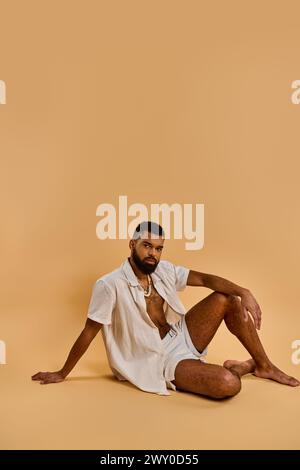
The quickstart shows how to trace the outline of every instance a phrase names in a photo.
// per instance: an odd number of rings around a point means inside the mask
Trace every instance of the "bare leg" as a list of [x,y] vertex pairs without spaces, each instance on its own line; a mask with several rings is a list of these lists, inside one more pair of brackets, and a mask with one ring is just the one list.
[[249,315],[248,316],[248,321],[246,322],[242,316],[240,300],[235,297],[229,297],[229,305],[228,310],[224,317],[226,325],[231,332],[236,336],[249,352],[253,359],[239,364],[235,363],[235,364],[225,361],[224,366],[234,370],[239,373],[240,369],[241,374],[245,376],[245,373],[252,372],[259,377],[271,379],[286,385],[294,386],[298,386],[300,382],[296,379],[284,373],[273,364],[272,364],[263,347],[258,336],[257,331]]
[[233,361],[225,361],[224,366],[233,372],[237,373],[241,376],[251,372],[255,375],[259,377],[271,379],[291,386],[296,386],[300,384],[298,380],[289,376],[277,368],[270,360],[266,354],[258,336],[257,332],[249,315],[247,323],[244,319],[241,310],[240,300],[233,296],[227,296],[218,292],[214,292],[190,309],[186,316],[186,323],[192,340],[196,348],[201,352],[210,342],[223,319],[230,332],[234,334],[240,341],[251,355],[252,360],[242,362]]
[[186,391],[207,396],[216,399],[227,398],[235,395],[241,390],[241,382],[238,374],[234,373],[219,365],[203,363],[199,360],[189,359],[184,359],[178,363],[175,372],[175,379],[173,382],[178,390]]
[[[207,364],[199,360],[187,359],[178,362],[175,372],[175,379],[173,382],[178,390],[186,391],[203,395],[216,399],[230,397],[235,395],[241,390],[241,382],[239,374],[233,370],[229,370],[224,367],[213,364]],[[213,315],[213,321],[205,321],[202,326],[205,330],[205,340],[201,344],[196,342],[196,338],[192,336],[192,340],[199,351],[203,350],[213,337],[223,318],[224,314],[224,297],[217,294],[213,294],[197,304],[196,308],[200,303],[203,312],[208,311]],[[188,312],[186,316],[186,321],[189,322],[193,320]],[[196,327],[194,331],[199,332]],[[203,339],[202,334],[199,339]]]

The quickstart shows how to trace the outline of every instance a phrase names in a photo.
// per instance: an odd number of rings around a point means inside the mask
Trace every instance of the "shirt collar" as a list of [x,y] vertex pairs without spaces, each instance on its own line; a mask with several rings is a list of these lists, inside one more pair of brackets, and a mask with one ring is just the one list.
[[[123,262],[122,267],[122,269],[130,285],[133,287],[139,286],[139,283],[137,278],[133,270],[129,261],[129,257]],[[154,283],[161,280],[159,276],[154,272],[150,274],[152,278]]]

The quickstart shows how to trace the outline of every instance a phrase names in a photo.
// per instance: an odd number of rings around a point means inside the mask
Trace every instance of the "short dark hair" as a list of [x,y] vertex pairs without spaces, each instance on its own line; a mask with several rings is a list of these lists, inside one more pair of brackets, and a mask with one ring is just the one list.
[[149,221],[144,221],[139,224],[136,228],[132,238],[135,240],[139,238],[142,232],[146,231],[161,237],[165,237],[165,234],[163,229],[160,225],[155,222]]

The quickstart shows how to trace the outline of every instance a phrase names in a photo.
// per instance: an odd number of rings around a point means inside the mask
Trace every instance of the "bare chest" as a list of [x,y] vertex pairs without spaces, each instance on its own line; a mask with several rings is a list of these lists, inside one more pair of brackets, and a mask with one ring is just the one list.
[[151,295],[148,297],[145,296],[146,308],[148,314],[152,321],[157,327],[159,330],[161,338],[163,338],[170,328],[170,325],[167,323],[165,315],[163,306],[164,304],[164,300],[159,294],[156,290],[152,284]]

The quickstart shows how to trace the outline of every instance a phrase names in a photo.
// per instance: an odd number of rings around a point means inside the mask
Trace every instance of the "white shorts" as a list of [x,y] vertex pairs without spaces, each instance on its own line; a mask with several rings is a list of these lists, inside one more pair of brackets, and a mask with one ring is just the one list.
[[175,368],[180,361],[184,359],[197,359],[205,362],[205,357],[207,354],[207,347],[200,353],[193,344],[185,321],[185,317],[183,315],[178,322],[172,325],[166,336],[161,340],[166,353],[164,365],[164,377],[167,384],[167,388],[170,388],[176,391],[176,386],[170,381],[175,380]]

